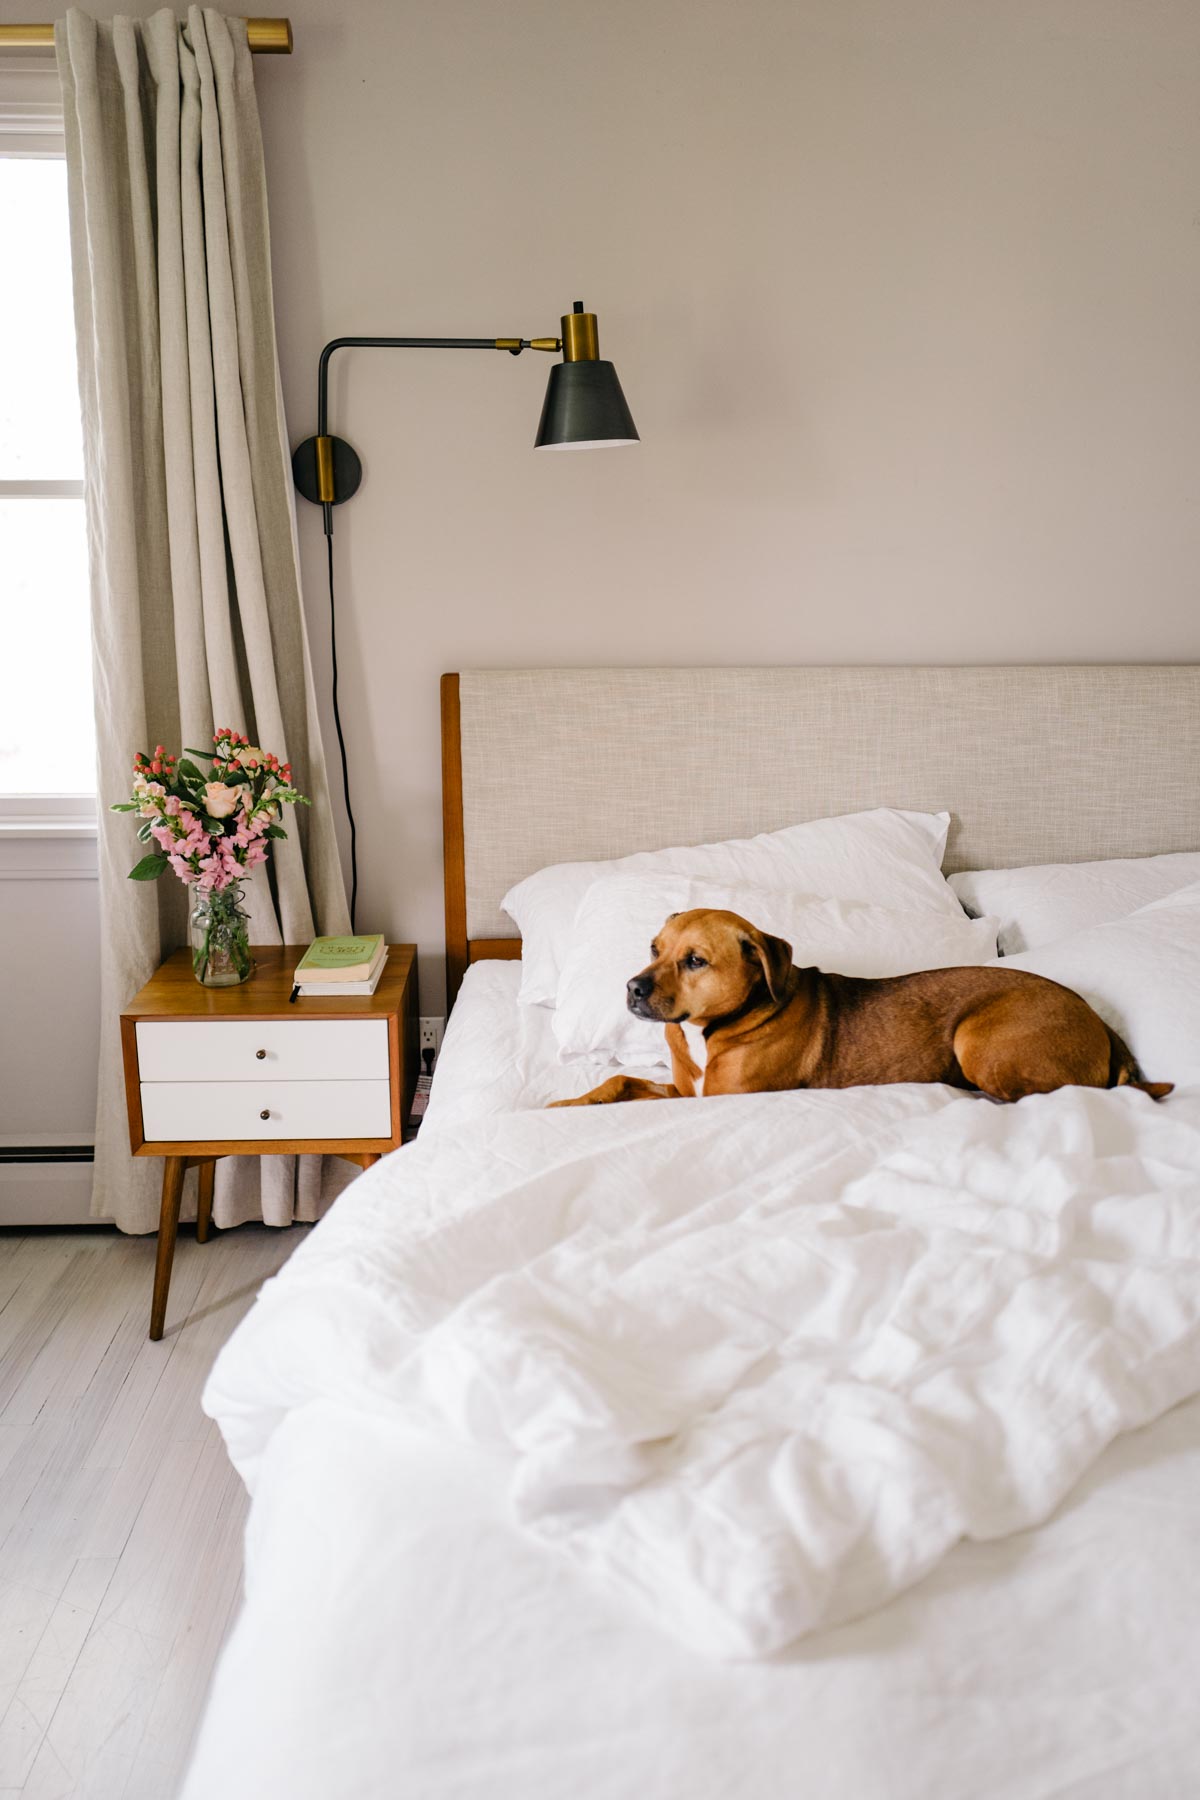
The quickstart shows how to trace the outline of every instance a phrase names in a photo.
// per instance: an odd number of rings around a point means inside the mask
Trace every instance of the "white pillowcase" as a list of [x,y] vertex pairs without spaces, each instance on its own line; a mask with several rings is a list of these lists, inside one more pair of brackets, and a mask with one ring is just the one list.
[[990,962],[996,955],[994,920],[968,920],[960,911],[900,911],[873,904],[671,876],[615,875],[594,882],[580,904],[559,979],[554,1026],[561,1061],[604,1055],[635,1068],[668,1061],[663,1026],[631,1016],[626,1007],[626,982],[650,961],[650,946],[669,914],[701,907],[729,909],[761,929],[791,943],[795,964],[853,975],[887,976],[929,968]]
[[1005,965],[1031,970],[1078,992],[1122,1037],[1134,1053],[1147,1080],[1200,1084],[1200,881],[1131,914],[1005,960]]
[[961,909],[940,871],[950,815],[879,809],[801,824],[749,839],[639,853],[611,861],[566,863],[544,868],[516,885],[503,897],[502,908],[515,920],[522,937],[521,1002],[554,1006],[561,969],[579,905],[596,879],[617,874],[670,875],[797,892],[808,896],[865,901],[900,910],[922,909],[961,919]]
[[966,872],[951,876],[948,883],[969,913],[998,919],[1001,955],[1020,952],[1127,915],[1200,879],[1200,853],[1176,853],[1150,857]]

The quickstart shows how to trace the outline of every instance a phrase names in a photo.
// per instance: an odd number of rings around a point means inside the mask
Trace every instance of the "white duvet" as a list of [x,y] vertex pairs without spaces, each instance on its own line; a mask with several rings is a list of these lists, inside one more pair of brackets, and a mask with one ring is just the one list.
[[723,1656],[767,1656],[811,1631],[871,1610],[921,1578],[962,1538],[995,1539],[1045,1519],[1109,1441],[1200,1389],[1200,1088],[1157,1106],[1141,1093],[1070,1090],[1003,1108],[945,1088],[908,1086],[512,1114],[435,1128],[359,1180],[260,1298],[218,1359],[204,1398],[252,1488],[273,1436],[291,1413],[321,1399],[386,1415],[432,1443],[473,1445],[528,1536],[642,1610],[692,1650]]

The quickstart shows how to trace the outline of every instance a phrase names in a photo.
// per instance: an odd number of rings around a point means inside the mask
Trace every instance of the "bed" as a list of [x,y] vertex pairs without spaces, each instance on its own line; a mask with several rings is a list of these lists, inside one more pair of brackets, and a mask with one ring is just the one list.
[[[1200,1248],[1200,1083],[1155,1109],[1144,1095],[1068,1090],[1006,1110],[937,1088],[730,1097],[691,1105],[544,1111],[595,1084],[597,1064],[559,1062],[548,1008],[518,1004],[520,944],[498,902],[514,881],[555,860],[598,859],[884,805],[952,813],[947,870],[1160,855],[1200,849],[1200,670],[1189,668],[479,672],[446,679],[443,694],[447,941],[453,1007],[421,1138],[359,1179],[259,1300],[219,1358],[204,1398],[252,1492],[244,1607],[219,1664],[184,1792],[186,1800],[413,1794],[431,1800],[533,1796],[880,1800],[1183,1795],[1200,1783],[1200,1733],[1192,1693],[1200,1634]],[[854,1310],[877,1265],[894,1268],[914,1340],[935,1306],[949,1341],[983,1294],[1053,1291],[1055,1303],[1018,1319],[1039,1405],[985,1380],[985,1333],[972,1372],[952,1371],[932,1445],[928,1409],[898,1431],[860,1354],[910,1355],[892,1305],[886,1341]],[[760,1336],[772,1306],[795,1310],[822,1347],[803,1434],[781,1429],[769,1396],[794,1337]],[[860,1491],[847,1467],[886,1471]],[[906,1262],[914,1218],[927,1238]]]

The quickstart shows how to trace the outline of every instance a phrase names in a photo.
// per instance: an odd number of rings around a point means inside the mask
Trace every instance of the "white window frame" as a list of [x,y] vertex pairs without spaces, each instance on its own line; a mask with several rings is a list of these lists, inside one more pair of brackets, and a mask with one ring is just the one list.
[[[28,60],[13,53],[0,59],[0,156],[62,160],[65,155],[65,135],[60,85],[53,61],[38,53]],[[97,803],[95,794],[51,794],[26,796],[0,795],[0,838],[43,841],[51,837],[75,838],[96,836]],[[0,480],[0,497],[83,497],[83,481],[34,481]]]

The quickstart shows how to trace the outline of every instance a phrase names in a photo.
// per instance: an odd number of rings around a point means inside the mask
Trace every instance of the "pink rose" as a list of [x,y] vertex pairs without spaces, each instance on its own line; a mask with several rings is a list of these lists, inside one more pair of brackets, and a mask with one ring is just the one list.
[[216,781],[205,784],[205,809],[210,816],[221,819],[228,817],[234,812],[241,796],[240,787],[227,785]]

